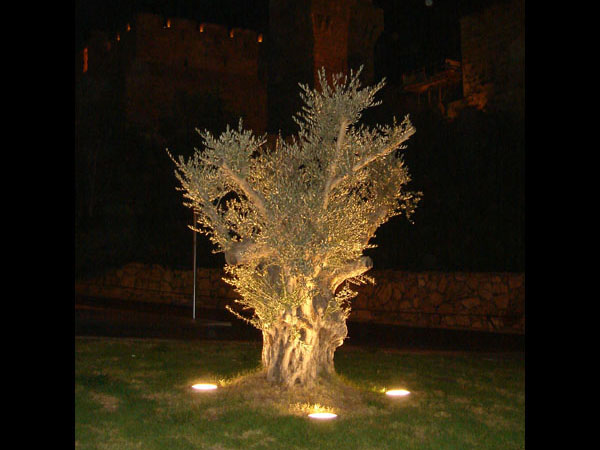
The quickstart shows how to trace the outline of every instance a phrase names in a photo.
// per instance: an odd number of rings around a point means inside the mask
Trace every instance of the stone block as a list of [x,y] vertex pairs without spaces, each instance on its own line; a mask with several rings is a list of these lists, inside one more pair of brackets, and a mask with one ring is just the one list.
[[500,295],[499,295],[494,298],[494,302],[496,306],[499,310],[505,310],[507,307],[509,303],[509,298],[508,294],[502,294]]
[[508,288],[507,284],[500,282],[492,284],[492,289],[491,289],[493,294],[504,294],[508,292]]
[[518,287],[522,286],[524,280],[522,276],[516,276],[512,275],[514,276],[509,276],[508,281],[508,285],[509,289],[514,289]]
[[440,305],[444,300],[444,296],[443,296],[438,292],[432,292],[429,296],[429,302],[432,306],[436,307]]
[[370,311],[362,310],[355,310],[351,311],[350,316],[353,320],[362,321],[367,321],[371,319],[372,315]]
[[470,324],[470,328],[476,330],[482,330],[486,329],[485,325],[483,323],[480,318],[476,318],[472,320]]
[[469,327],[470,323],[470,317],[466,315],[459,315],[455,316],[455,325],[461,327]]
[[199,276],[196,281],[196,291],[205,295],[210,295],[210,291],[211,292],[213,287],[210,278],[204,277],[200,278]]
[[134,287],[137,279],[134,274],[124,273],[123,275],[116,285],[119,285],[127,288]]
[[397,303],[403,300],[403,292],[399,284],[394,284],[392,287],[392,299],[393,303]]
[[470,274],[472,275],[467,278],[466,279],[466,284],[468,288],[472,291],[477,291],[481,283],[479,277],[474,274]]
[[413,308],[418,309],[422,304],[422,299],[418,296],[416,295],[411,297],[412,301]]
[[441,325],[449,327],[453,327],[454,326],[456,322],[455,320],[455,316],[451,316],[449,315],[447,316],[442,316],[441,319]]
[[479,298],[475,297],[469,297],[467,298],[462,300],[461,303],[467,310],[470,310],[480,305],[481,302]]
[[441,274],[441,276],[440,276],[437,288],[440,293],[445,293],[448,286],[448,279],[446,275],[445,274]]
[[441,314],[449,314],[453,313],[455,308],[454,307],[453,305],[447,303],[443,303],[437,308],[437,312]]
[[491,283],[487,282],[481,285],[479,291],[481,298],[487,301],[491,300],[492,298],[492,290]]
[[403,300],[399,305],[399,309],[412,309],[412,303],[407,300]]

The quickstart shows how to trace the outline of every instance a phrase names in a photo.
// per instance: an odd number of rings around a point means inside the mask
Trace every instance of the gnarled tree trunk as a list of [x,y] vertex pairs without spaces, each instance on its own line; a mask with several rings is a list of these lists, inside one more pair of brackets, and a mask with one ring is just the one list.
[[344,315],[338,311],[323,317],[314,311],[307,318],[307,314],[293,315],[287,314],[263,332],[262,364],[266,369],[268,381],[290,387],[299,386],[311,386],[320,375],[334,374],[334,352],[340,346],[347,335],[346,319]]

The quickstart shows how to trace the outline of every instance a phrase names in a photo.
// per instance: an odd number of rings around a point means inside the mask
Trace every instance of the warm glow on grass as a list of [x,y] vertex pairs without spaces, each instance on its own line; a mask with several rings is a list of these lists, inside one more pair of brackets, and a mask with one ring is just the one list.
[[204,391],[213,390],[217,389],[217,386],[214,384],[194,384],[193,386],[192,384],[192,389],[200,391]]
[[391,396],[395,396],[393,397],[400,396],[405,396],[410,394],[410,392],[406,390],[402,389],[397,389],[395,390],[390,390],[386,391],[386,395]]
[[315,419],[323,420],[336,418],[337,414],[333,413],[333,409],[319,404],[314,404],[306,403],[302,404],[298,403],[290,407],[295,411],[303,415],[305,414],[309,417]]
[[337,415],[333,413],[323,412],[315,412],[317,413],[312,413],[308,415],[310,417],[316,419],[332,419],[337,417]]

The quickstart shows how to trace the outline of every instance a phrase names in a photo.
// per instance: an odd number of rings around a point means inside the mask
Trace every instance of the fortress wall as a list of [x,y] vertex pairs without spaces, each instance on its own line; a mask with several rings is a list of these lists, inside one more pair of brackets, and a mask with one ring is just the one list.
[[348,42],[348,67],[356,71],[360,65],[364,65],[363,71],[361,75],[361,79],[364,84],[371,84],[380,80],[375,80],[374,65],[375,43],[383,31],[384,27],[384,23],[383,10],[379,8],[373,8],[371,2],[355,2],[350,18]]
[[314,48],[313,52],[314,62],[313,66],[315,83],[317,82],[318,78],[317,72],[321,67],[325,67],[326,73],[331,74],[348,71],[348,42],[349,30],[350,8],[345,3],[335,2],[329,2],[325,0],[313,0],[311,13],[312,25],[312,30],[314,38]]
[[210,71],[215,72],[225,72],[248,76],[258,76],[258,69],[259,47],[263,43],[258,41],[259,34],[254,31],[237,28],[231,29],[221,25],[202,23],[180,18],[165,19],[160,16],[149,14],[139,14],[136,18],[134,29],[136,36],[136,58],[143,61]]
[[265,131],[267,119],[267,102],[266,83],[258,75],[260,49],[259,34],[254,31],[237,28],[229,29],[223,26],[177,18],[168,19],[154,14],[138,14],[132,29],[132,58],[124,75],[126,79],[126,105],[128,119],[139,126],[157,128],[161,119],[176,114],[178,97],[182,93],[191,97],[204,94],[218,97],[224,109],[244,118],[244,126],[260,133]]
[[494,108],[522,111],[524,106],[525,25],[524,20],[524,0],[500,1],[481,11],[462,17],[460,21],[463,85],[464,96],[470,104],[481,109]]

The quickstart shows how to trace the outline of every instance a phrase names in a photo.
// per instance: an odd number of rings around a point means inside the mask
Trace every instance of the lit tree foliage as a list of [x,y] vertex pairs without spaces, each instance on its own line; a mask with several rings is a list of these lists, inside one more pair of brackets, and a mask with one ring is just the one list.
[[319,74],[320,90],[300,85],[304,106],[294,119],[300,128],[297,135],[285,140],[280,135],[272,149],[266,146],[266,136],[258,137],[243,129],[241,119],[237,130],[229,128],[217,139],[207,131],[200,133],[205,148],[186,160],[181,156],[174,161],[186,204],[196,212],[197,221],[195,231],[207,234],[218,252],[225,252],[227,280],[242,297],[237,301],[253,315],[245,319],[263,332],[262,360],[269,380],[289,386],[312,384],[317,376],[334,372],[333,355],[347,335],[346,320],[350,312],[349,300],[356,295],[349,285],[373,281],[364,275],[372,266],[371,259],[363,254],[378,227],[393,216],[404,213],[409,219],[421,194],[402,190],[410,178],[399,151],[415,130],[407,115],[401,123],[371,128],[358,124],[362,111],[378,104],[373,97],[385,85],[383,81],[372,87],[361,88],[358,77],[361,72],[333,76],[329,84],[323,69]]

